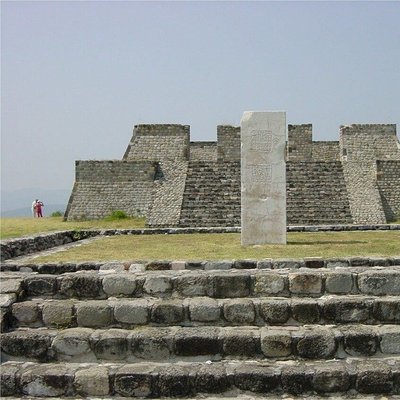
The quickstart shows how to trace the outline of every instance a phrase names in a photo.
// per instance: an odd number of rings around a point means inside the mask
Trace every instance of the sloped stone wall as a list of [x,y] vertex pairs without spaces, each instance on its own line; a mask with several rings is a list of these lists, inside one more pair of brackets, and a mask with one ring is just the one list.
[[293,161],[312,161],[312,124],[292,125],[288,124],[288,129],[287,159]]
[[190,161],[217,161],[217,142],[206,142],[200,141],[202,142],[190,142]]
[[338,141],[317,141],[312,143],[312,161],[324,161],[328,162],[335,161],[340,161],[340,149]]
[[217,157],[219,161],[240,161],[241,157],[241,150],[240,127],[236,127],[227,125],[218,125],[217,128],[217,137],[218,155]]
[[121,210],[126,212],[130,216],[146,216],[150,202],[153,188],[154,177],[157,166],[155,162],[147,161],[76,161],[76,175],[74,188],[69,201],[65,216],[66,220],[91,219],[97,219],[105,217],[115,210]]
[[377,163],[377,183],[386,217],[388,221],[392,221],[400,217],[400,161],[379,161]]

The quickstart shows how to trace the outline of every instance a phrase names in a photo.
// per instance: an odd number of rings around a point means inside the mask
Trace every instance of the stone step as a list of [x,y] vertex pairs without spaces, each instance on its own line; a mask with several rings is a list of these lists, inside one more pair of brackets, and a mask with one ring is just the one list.
[[182,270],[133,272],[123,271],[116,273],[84,271],[59,275],[43,274],[27,274],[19,279],[21,288],[28,297],[103,299],[110,297],[150,297],[173,298],[196,297],[205,296],[215,298],[260,297],[310,297],[317,298],[327,294],[354,294],[378,296],[400,296],[400,267],[391,266],[386,268],[371,267],[338,268],[334,270],[323,268],[318,269],[278,270],[243,270],[215,271],[204,270],[192,271]]
[[235,327],[140,327],[132,330],[115,329],[70,328],[59,330],[42,328],[38,329],[22,328],[1,335],[2,360],[29,361],[36,360],[43,361],[94,362],[105,360],[123,362],[136,362],[143,360],[175,361],[192,359],[200,361],[238,358],[243,359],[344,359],[348,357],[367,357],[382,358],[400,354],[400,325],[381,325],[377,326],[357,324],[351,325],[320,325],[273,327],[251,327],[247,326]]
[[36,299],[18,302],[13,304],[9,315],[12,319],[11,327],[43,327],[56,328],[77,327],[122,328],[131,329],[138,326],[148,325],[155,326],[200,326],[204,325],[227,326],[247,325],[262,326],[270,325],[286,326],[306,324],[359,323],[368,324],[391,323],[400,323],[400,296],[388,296],[328,295],[316,299],[271,297],[263,298],[217,299],[206,297],[194,297],[187,299],[164,299],[154,298],[136,299],[112,298],[105,300],[90,300],[80,301],[75,299],[55,300]]
[[[89,399],[93,396],[117,398],[123,397],[138,398],[187,398],[194,395],[198,399],[236,398],[240,399],[267,398],[276,399],[299,395],[303,398],[309,399],[335,395],[345,398],[377,399],[373,394],[395,396],[400,393],[399,377],[400,373],[400,360],[396,358],[384,360],[375,360],[353,359],[344,361],[334,360],[319,362],[250,362],[234,361],[201,363],[195,362],[176,363],[98,364],[63,363],[43,364],[8,362],[2,365],[2,395],[7,396],[58,397],[82,396]],[[389,397],[378,397],[384,399]]]

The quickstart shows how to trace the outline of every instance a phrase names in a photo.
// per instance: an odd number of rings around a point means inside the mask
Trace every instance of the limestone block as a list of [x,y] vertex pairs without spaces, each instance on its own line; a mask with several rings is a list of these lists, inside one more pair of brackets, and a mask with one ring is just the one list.
[[0,390],[1,396],[12,396],[18,394],[17,384],[16,379],[16,373],[18,372],[19,368],[16,366],[3,363],[1,369],[1,381]]
[[229,270],[232,268],[233,264],[233,262],[229,260],[223,260],[219,261],[207,261],[204,266],[204,269],[207,270]]
[[97,358],[101,360],[123,360],[127,357],[128,345],[127,339],[128,331],[120,329],[111,329],[107,330],[94,331],[90,338],[90,345]]
[[320,319],[320,311],[318,303],[314,300],[308,299],[293,299],[291,303],[292,315],[295,320],[303,324],[308,324],[317,323]]
[[273,265],[273,260],[271,259],[266,259],[262,260],[258,260],[257,263],[257,269],[272,269]]
[[387,270],[383,271],[368,271],[358,274],[358,285],[361,293],[366,294],[377,295],[375,296],[384,295],[400,295],[400,272],[393,270]]
[[36,275],[34,276],[29,276],[24,279],[24,285],[28,296],[52,295],[56,292],[56,276],[50,275]]
[[25,330],[23,331],[15,331],[2,334],[1,348],[3,352],[12,356],[17,357],[40,359],[45,358],[51,345],[52,337],[48,333],[35,330]]
[[100,271],[108,271],[123,272],[125,271],[125,267],[123,263],[117,262],[108,262],[110,263],[106,263],[100,266]]
[[161,294],[164,295],[171,292],[172,288],[172,286],[171,279],[167,276],[150,276],[146,278],[143,288],[146,293],[152,295],[156,294],[159,295]]
[[22,388],[22,392],[26,395],[37,397],[52,397],[65,395],[72,385],[74,377],[74,375],[67,366],[54,364],[56,365],[38,365],[22,373],[20,380],[20,383]]
[[105,396],[109,394],[110,388],[108,372],[107,368],[100,366],[92,366],[80,370],[75,373],[74,386],[77,393],[83,396]]
[[274,357],[285,357],[290,355],[292,351],[291,348],[292,340],[291,336],[290,331],[279,329],[263,328],[261,331],[261,350],[266,357],[276,358]]
[[132,301],[127,300],[125,301],[120,301],[113,303],[114,311],[114,316],[115,320],[122,323],[138,325],[143,325],[148,323],[149,319],[149,304],[148,300],[144,299],[136,299]]
[[72,297],[79,298],[98,298],[101,294],[101,281],[97,273],[79,273],[81,272],[68,275],[59,278],[60,292],[63,295],[70,298]]
[[117,394],[126,397],[139,397],[141,398],[152,397],[155,385],[157,375],[152,373],[155,367],[150,365],[140,365],[130,364],[121,367],[116,371],[115,375],[114,388]]
[[231,385],[225,369],[222,365],[211,364],[212,365],[201,366],[197,372],[194,383],[195,393],[224,393],[229,389]]
[[259,296],[279,295],[284,293],[287,287],[287,276],[281,275],[274,273],[266,273],[264,274],[258,274],[255,276],[254,293]]
[[257,268],[257,260],[247,259],[249,260],[244,259],[246,260],[235,260],[233,266],[233,268],[238,269],[253,269]]
[[362,298],[333,298],[326,301],[323,307],[324,316],[327,320],[334,321],[340,323],[358,322],[362,322],[368,320],[370,316],[371,307],[369,303]]
[[227,328],[222,331],[221,332],[220,336],[223,342],[223,352],[225,355],[240,356],[253,357],[258,354],[260,354],[260,335],[259,331],[246,329],[242,330],[236,327],[234,328]]
[[313,375],[312,385],[314,389],[318,392],[324,393],[339,392],[345,392],[349,389],[350,385],[350,377],[348,371],[342,366],[337,365],[333,364],[328,364],[324,365],[319,365],[315,367],[315,371]]
[[184,397],[188,396],[191,390],[190,379],[190,372],[189,367],[185,367],[174,364],[172,366],[164,367],[163,366],[156,368],[159,375],[158,384],[158,388],[160,396],[169,397]]
[[353,286],[353,277],[351,273],[347,272],[332,272],[327,275],[326,280],[326,292],[334,294],[340,294],[351,293]]
[[373,393],[377,394],[390,393],[392,390],[393,385],[392,378],[392,373],[391,368],[383,364],[363,362],[358,364],[357,371],[356,385],[356,389],[361,393],[371,394]]
[[59,332],[53,341],[52,345],[52,349],[58,353],[65,356],[70,356],[90,354],[91,350],[89,342],[90,337],[94,330],[87,328],[71,328]]
[[15,293],[9,293],[7,294],[0,294],[0,307],[3,308],[7,308],[17,301],[17,297]]
[[183,321],[184,317],[184,309],[182,303],[179,301],[170,300],[172,301],[168,301],[156,302],[154,303],[151,312],[151,320],[156,323],[163,324],[173,324],[178,323]]
[[221,353],[222,347],[221,342],[218,336],[219,330],[215,328],[213,329],[207,329],[198,327],[187,330],[178,330],[175,336],[175,354],[179,356],[186,356],[215,355]]
[[250,276],[246,275],[227,275],[221,273],[221,275],[216,274],[212,277],[214,281],[215,295],[216,297],[221,298],[248,297],[250,293],[250,285],[251,283]]
[[252,301],[247,299],[233,299],[225,302],[223,308],[224,318],[229,322],[237,324],[250,324],[254,322],[255,318],[255,310],[254,305]]
[[288,320],[289,316],[289,305],[286,299],[276,299],[272,300],[262,300],[259,305],[259,310],[260,314],[264,320],[268,323],[272,324],[277,323],[284,323]]
[[132,295],[135,292],[137,285],[135,277],[130,274],[124,273],[120,273],[118,274],[114,274],[105,276],[102,281],[103,289],[106,294],[110,296]]
[[296,347],[299,356],[308,359],[325,359],[332,358],[336,351],[337,347],[336,340],[333,333],[327,328],[316,328],[309,331],[304,331],[303,335],[298,341]]
[[42,309],[42,315],[43,323],[47,326],[60,328],[63,327],[63,328],[71,326],[73,321],[73,301],[62,300],[64,301],[50,301],[45,303]]
[[400,354],[400,326],[383,326],[380,331],[380,335],[381,339],[380,344],[381,352],[385,354]]
[[305,266],[305,262],[303,260],[287,259],[278,259],[273,261],[273,269],[297,269]]
[[383,298],[375,301],[373,308],[373,315],[376,320],[383,322],[400,322],[400,304],[397,298]]
[[182,276],[179,276],[173,279],[174,292],[183,297],[195,297],[206,296],[212,293],[212,285],[209,281],[208,276],[199,275],[186,275]]
[[300,366],[293,367],[289,366],[283,368],[281,374],[282,388],[283,386],[284,391],[292,394],[297,395],[308,392],[312,389],[312,374],[306,372],[305,368]]
[[316,274],[300,272],[298,273],[293,273],[289,274],[289,289],[292,294],[303,295],[320,295],[322,290],[322,278],[320,274]]
[[87,327],[106,327],[110,325],[113,321],[112,314],[112,310],[109,304],[105,301],[97,301],[93,300],[75,304],[77,321],[78,326]]
[[138,331],[134,331],[128,335],[128,343],[130,344],[131,350],[134,356],[147,360],[163,360],[168,359],[173,351],[174,341],[174,333],[169,328],[159,328],[155,329],[145,328]]
[[219,321],[221,312],[220,308],[216,300],[206,297],[190,299],[189,304],[189,314],[192,321],[202,322],[206,322]]
[[377,350],[377,340],[378,340],[374,327],[364,327],[358,326],[356,327],[342,328],[342,330],[344,337],[343,343],[345,352],[352,356],[371,356],[375,354]]
[[241,238],[242,245],[253,245],[271,243],[286,244],[286,173],[285,158],[286,136],[286,116],[284,112],[244,112],[241,122]]
[[22,279],[4,279],[4,276],[3,278],[0,282],[0,293],[4,294],[5,293],[19,293],[22,289],[21,287]]
[[18,322],[21,325],[31,324],[38,321],[40,316],[39,311],[38,303],[33,301],[24,301],[26,302],[14,303],[12,306],[12,315]]
[[235,369],[234,384],[238,389],[248,391],[255,393],[269,393],[279,388],[280,384],[280,378],[279,373],[273,368],[267,366],[263,366],[247,365],[243,364]]

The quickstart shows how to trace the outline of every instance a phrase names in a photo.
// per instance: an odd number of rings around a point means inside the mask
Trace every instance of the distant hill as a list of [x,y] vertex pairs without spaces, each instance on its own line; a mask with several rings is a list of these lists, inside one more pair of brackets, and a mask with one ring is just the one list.
[[[1,217],[27,217],[32,216],[32,212],[30,207],[25,207],[23,208],[19,208],[5,211],[1,210]],[[66,204],[51,204],[49,205],[45,205],[42,210],[43,210],[43,214],[46,218],[46,216],[50,216],[53,212],[58,211],[62,211],[60,212],[64,213],[66,208]]]

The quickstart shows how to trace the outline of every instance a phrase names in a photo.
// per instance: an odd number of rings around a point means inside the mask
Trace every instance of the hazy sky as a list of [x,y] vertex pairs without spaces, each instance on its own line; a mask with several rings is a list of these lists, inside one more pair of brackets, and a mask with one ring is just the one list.
[[2,190],[14,190],[29,187],[53,189],[71,189],[74,181],[74,161],[78,159],[121,159],[131,137],[133,125],[140,123],[178,123],[191,125],[191,140],[216,140],[216,125],[221,124],[239,125],[244,110],[286,110],[288,124],[313,123],[315,140],[338,140],[339,125],[353,123],[397,123],[400,130],[400,2],[115,2],[1,1],[1,93],[2,99],[1,144]]

